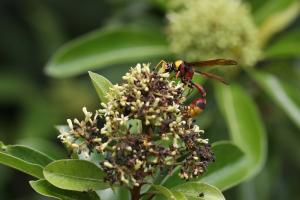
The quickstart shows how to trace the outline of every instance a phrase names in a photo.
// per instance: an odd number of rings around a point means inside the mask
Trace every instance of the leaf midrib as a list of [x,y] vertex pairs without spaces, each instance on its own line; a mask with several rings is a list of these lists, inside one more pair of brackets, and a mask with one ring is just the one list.
[[83,181],[87,180],[91,182],[94,182],[103,183],[105,182],[98,180],[100,179],[88,178],[75,176],[69,175],[58,173],[48,170],[44,170],[44,175],[46,176],[47,173],[49,173],[48,175],[63,177],[66,177],[71,179],[75,179],[79,180],[78,179]]
[[[38,173],[34,171],[33,172],[26,167],[25,168],[24,170],[22,167],[13,165],[11,163],[7,166],[9,166],[13,168],[28,174],[37,178],[43,178],[43,177],[39,175],[43,175],[42,170],[43,170],[43,166],[39,165],[40,164],[31,163],[22,159],[19,158],[6,153],[0,151],[0,154],[4,155],[17,160],[24,163],[24,164],[32,167],[36,167],[36,169],[40,169],[41,174]],[[0,163],[4,163],[2,164],[6,165],[4,162],[0,162]]]

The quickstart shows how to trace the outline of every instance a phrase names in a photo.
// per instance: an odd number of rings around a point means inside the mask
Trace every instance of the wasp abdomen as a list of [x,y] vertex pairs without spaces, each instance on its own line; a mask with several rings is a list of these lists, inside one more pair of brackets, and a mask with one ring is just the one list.
[[206,106],[206,99],[204,98],[200,98],[195,100],[190,104],[189,109],[189,115],[192,117],[196,116],[204,110]]

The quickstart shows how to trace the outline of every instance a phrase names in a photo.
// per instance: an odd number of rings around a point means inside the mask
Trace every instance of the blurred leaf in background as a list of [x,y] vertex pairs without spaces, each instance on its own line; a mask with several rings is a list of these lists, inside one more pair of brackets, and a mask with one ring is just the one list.
[[[87,3],[79,0],[69,1],[40,1],[36,0],[20,1],[2,0],[0,6],[0,139],[5,142],[25,144],[46,153],[55,159],[65,157],[61,147],[57,143],[54,125],[66,123],[64,119],[80,115],[82,106],[87,106],[90,111],[99,107],[97,94],[89,81],[87,70],[97,71],[115,84],[134,62],[151,62],[153,66],[161,59],[169,59],[182,58],[180,54],[172,55],[168,37],[170,32],[165,30],[167,25],[166,14],[175,9],[168,4],[172,1],[151,0],[137,1],[104,0],[102,1],[92,0]],[[232,73],[225,69],[221,71],[232,83],[230,87],[216,86],[205,81],[205,87],[208,93],[206,111],[197,118],[197,123],[204,127],[209,138],[213,141],[233,139],[233,143],[221,143],[215,146],[217,158],[222,156],[223,162],[212,167],[214,174],[209,172],[203,179],[210,181],[223,189],[229,189],[225,193],[227,199],[300,199],[299,183],[300,169],[299,151],[300,137],[299,131],[300,83],[300,50],[299,18],[300,6],[299,0],[277,0],[271,1],[249,0],[241,2],[250,8],[249,14],[258,30],[258,40],[262,53],[252,70],[241,68]],[[34,194],[26,184],[31,179],[0,165],[0,199],[45,199]],[[30,182],[34,189],[52,196],[51,191],[45,190],[46,182]],[[242,167],[237,171],[221,172],[232,167],[239,167],[239,162],[246,162],[251,170]],[[259,174],[246,183],[232,189],[228,188],[249,177],[253,177],[257,173]],[[183,28],[181,36],[188,36],[188,30]],[[191,28],[203,28],[195,21]],[[224,176],[218,179],[214,178],[218,172]],[[266,144],[268,144],[268,158],[266,159]],[[192,37],[201,41],[198,34]],[[231,155],[221,156],[224,151]],[[45,71],[54,77],[45,76]],[[266,142],[265,129],[269,137]],[[234,165],[228,165],[227,158]],[[259,172],[265,162],[266,166]],[[183,24],[189,23],[189,18]],[[192,45],[191,50],[197,49]],[[216,56],[224,55],[219,52]],[[233,149],[236,154],[232,154]]]
[[133,63],[140,61],[149,60],[156,57],[164,57],[170,54],[165,38],[156,26],[151,29],[143,27],[122,27],[118,28],[96,31],[71,42],[60,49],[49,62],[46,68],[46,73],[56,77],[63,77],[72,76],[83,73],[89,70],[98,69],[120,63],[129,62]]

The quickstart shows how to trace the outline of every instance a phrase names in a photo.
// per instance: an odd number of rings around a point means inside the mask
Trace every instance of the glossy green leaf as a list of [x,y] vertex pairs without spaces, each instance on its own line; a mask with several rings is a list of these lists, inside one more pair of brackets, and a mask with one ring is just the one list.
[[7,145],[5,149],[4,147],[4,152],[9,154],[12,156],[19,158],[28,162],[37,164],[43,167],[53,161],[53,159],[46,155],[38,151],[22,145]]
[[120,63],[141,61],[148,62],[150,58],[164,57],[170,54],[166,39],[162,32],[156,28],[151,29],[143,27],[119,27],[117,28],[113,28],[95,31],[70,42],[59,49],[50,60],[46,67],[46,72],[50,75],[57,77],[64,77],[77,75],[88,71],[102,68],[116,64],[122,64]]
[[152,185],[152,188],[160,194],[162,195],[169,200],[177,200],[174,194],[166,187],[159,185]]
[[95,192],[81,192],[65,190],[55,187],[45,180],[38,180],[36,181],[30,181],[30,184],[33,189],[38,193],[44,196],[50,197],[61,200],[100,200],[100,199]]
[[300,128],[300,108],[293,101],[289,96],[285,90],[282,84],[276,77],[272,75],[267,73],[250,71],[249,73],[254,79],[261,87],[264,91],[265,93],[269,95],[280,108],[282,108],[292,121]]
[[282,35],[282,36],[269,46],[267,48],[264,53],[266,54],[264,55],[267,59],[272,58],[278,59],[279,58],[287,58],[296,57],[300,56],[300,39],[299,41],[300,35],[300,29],[293,31]]
[[172,191],[173,195],[174,196],[176,200],[188,200],[188,199],[182,192],[176,191]]
[[48,181],[53,185],[59,188],[64,189],[78,191],[100,190],[101,189],[109,188],[108,184],[104,182],[103,178],[105,176],[101,169],[91,162],[83,160],[70,160],[67,159],[55,161],[51,163],[44,168],[44,175],[47,181]]
[[263,3],[267,3],[265,1],[257,0],[248,0],[247,3],[248,1],[249,5],[251,8],[252,13],[256,14],[255,13],[265,4]]
[[9,145],[5,146],[3,144],[0,150],[0,163],[13,168],[21,171],[32,176],[39,178],[43,178],[43,167],[45,166],[49,163],[53,161],[53,159],[42,153],[38,151],[32,149],[25,146],[19,145]]
[[266,152],[267,146],[266,139],[266,135],[264,127],[263,122],[260,116],[257,108],[254,102],[244,89],[239,86],[240,85],[232,84],[230,86],[226,86],[216,85],[215,91],[217,101],[222,112],[226,120],[232,140],[245,154],[246,161],[247,167],[247,172],[244,178],[249,178],[255,175],[260,171],[264,164],[266,159]]
[[[298,1],[292,1],[288,6],[283,9],[279,10],[279,11],[272,14],[266,18],[260,27],[259,32],[259,39],[260,45],[261,47],[265,47],[269,40],[277,33],[278,33],[288,27],[288,25],[294,21],[299,15],[300,11],[300,2]],[[269,4],[273,4],[273,1],[269,1]]]
[[109,100],[106,97],[107,93],[109,93],[109,89],[113,86],[111,82],[109,80],[102,76],[96,73],[90,72],[89,71],[89,75],[91,79],[95,89],[99,97],[101,102],[105,103]]
[[43,172],[42,174],[43,169],[42,167],[36,164],[30,163],[18,158],[2,152],[1,150],[0,155],[0,163],[4,165],[8,166],[23,172],[37,178],[43,178]]
[[37,150],[43,153],[56,160],[66,158],[67,156],[67,154],[65,150],[62,146],[44,138],[40,138],[34,137],[36,138],[27,137],[17,140],[18,145],[19,144],[24,145]]
[[217,187],[222,190],[229,188],[239,183],[244,180],[247,174],[247,163],[245,158],[245,154],[234,144],[228,141],[222,141],[213,144],[213,148],[212,149],[215,155],[216,162],[209,164],[207,171],[203,175],[198,181],[208,183]]
[[222,193],[219,189],[211,185],[205,183],[193,182],[189,182],[182,184],[172,188],[171,187],[171,191],[176,191],[180,192],[186,196],[188,200],[225,200],[225,198]]

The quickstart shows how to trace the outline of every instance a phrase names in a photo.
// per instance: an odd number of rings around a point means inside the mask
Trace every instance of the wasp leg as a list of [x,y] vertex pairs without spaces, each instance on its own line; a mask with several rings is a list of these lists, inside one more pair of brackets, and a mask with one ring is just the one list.
[[224,80],[224,78],[212,73],[207,72],[195,71],[196,74],[199,74],[205,77],[211,78],[219,81],[227,85],[229,84]]
[[192,86],[198,90],[201,95],[201,96],[205,98],[206,96],[206,91],[205,90],[200,84],[194,83],[192,81],[190,82]]

